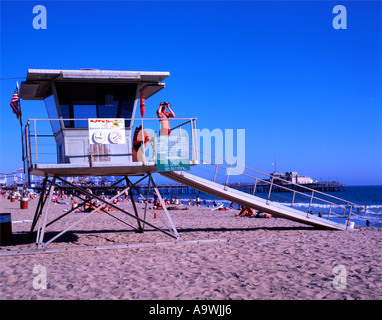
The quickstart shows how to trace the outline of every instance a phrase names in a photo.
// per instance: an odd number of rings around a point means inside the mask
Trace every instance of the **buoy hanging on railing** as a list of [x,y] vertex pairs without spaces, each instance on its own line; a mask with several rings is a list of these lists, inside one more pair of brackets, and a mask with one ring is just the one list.
[[141,116],[144,117],[145,111],[145,89],[143,89],[140,95],[140,108]]

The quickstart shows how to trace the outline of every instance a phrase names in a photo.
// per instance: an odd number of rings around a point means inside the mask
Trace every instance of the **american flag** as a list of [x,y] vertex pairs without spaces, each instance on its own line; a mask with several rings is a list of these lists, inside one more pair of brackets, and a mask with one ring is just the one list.
[[19,119],[21,116],[21,110],[19,100],[19,93],[18,86],[17,86],[12,97],[10,105],[12,109],[14,114],[16,114],[17,119]]

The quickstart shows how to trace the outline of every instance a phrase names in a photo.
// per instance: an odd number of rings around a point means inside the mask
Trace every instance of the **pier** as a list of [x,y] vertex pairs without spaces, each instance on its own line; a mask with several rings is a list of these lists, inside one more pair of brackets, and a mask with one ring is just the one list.
[[[272,187],[272,192],[289,192],[285,188],[292,190],[303,192],[307,192],[306,187],[319,191],[324,192],[340,192],[345,190],[345,185],[335,182],[322,182],[318,183],[307,184],[303,186],[292,184],[279,186],[274,184]],[[270,183],[228,183],[227,186],[234,189],[248,193],[254,194],[257,193],[269,193]],[[172,195],[193,194],[198,194],[202,192],[185,185],[177,184],[163,184],[158,186],[158,188],[162,194]],[[146,186],[141,186],[142,193],[147,191]]]
[[[309,188],[315,190],[323,192],[338,192],[345,191],[345,185],[335,182],[316,182],[316,183],[301,185],[292,184],[274,185],[272,187],[272,192],[290,192],[284,188],[286,188],[292,191],[307,192],[305,188]],[[180,184],[158,184],[157,186],[161,194],[178,196],[192,194],[200,194],[203,193],[186,185]],[[251,194],[262,193],[269,193],[270,183],[230,183],[226,185],[231,188]],[[105,190],[105,194],[115,194],[127,186],[120,185],[109,187],[105,189],[105,185],[81,185],[82,188],[86,187],[91,189],[94,194],[99,194]],[[147,190],[147,185],[137,185],[138,191],[134,190],[133,191],[136,195],[139,191],[142,194],[146,194]],[[69,191],[75,191],[69,186],[64,187]],[[41,185],[34,188],[35,189],[41,192]],[[152,194],[152,189],[150,189],[148,194]]]

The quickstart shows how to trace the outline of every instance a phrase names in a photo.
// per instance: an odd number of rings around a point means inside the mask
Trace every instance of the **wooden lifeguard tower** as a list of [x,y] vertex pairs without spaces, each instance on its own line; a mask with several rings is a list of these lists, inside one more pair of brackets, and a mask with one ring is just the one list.
[[[44,248],[79,222],[88,218],[93,212],[101,212],[106,205],[124,213],[135,220],[137,225],[118,220],[139,232],[143,232],[145,224],[178,240],[180,237],[151,174],[159,171],[155,156],[157,151],[152,150],[152,158],[137,159],[133,157],[134,150],[133,146],[134,128],[148,128],[159,127],[158,118],[144,118],[145,101],[165,87],[162,81],[169,76],[168,72],[105,71],[94,69],[68,70],[42,70],[28,69],[26,81],[21,83],[20,96],[23,100],[44,100],[49,119],[29,119],[25,128],[24,151],[25,157],[24,161],[28,176],[32,175],[44,177],[42,191],[35,214],[30,232],[37,230],[36,242],[39,250]],[[68,185],[83,196],[80,204],[90,204],[95,198],[99,206],[55,236],[48,240],[44,239],[46,228],[72,212],[73,209],[53,219],[49,219],[49,209],[54,188],[65,189]],[[126,182],[126,187],[112,199],[127,193],[132,201],[134,212],[128,212],[80,186],[72,183],[68,178],[80,176],[116,176],[121,177],[114,185]],[[148,193],[144,196],[140,194],[146,204],[144,213],[140,215],[134,203],[133,188],[139,192],[137,184],[147,179],[148,185],[154,189],[163,207],[161,220],[164,226],[160,227],[146,221]],[[188,158],[188,147],[195,147],[194,132],[196,128],[195,118],[176,118],[170,120],[182,122],[172,128],[180,130],[187,125],[192,138],[186,140],[187,151],[185,156],[187,165],[197,164],[197,160]],[[148,131],[140,129],[141,145],[141,153],[145,154],[148,147],[144,137]],[[156,133],[153,129],[150,135],[152,141],[156,140]],[[141,176],[134,184],[131,180],[131,176]],[[45,140],[50,140],[50,148],[48,153],[46,146]],[[136,117],[137,109],[140,109],[141,118]]]

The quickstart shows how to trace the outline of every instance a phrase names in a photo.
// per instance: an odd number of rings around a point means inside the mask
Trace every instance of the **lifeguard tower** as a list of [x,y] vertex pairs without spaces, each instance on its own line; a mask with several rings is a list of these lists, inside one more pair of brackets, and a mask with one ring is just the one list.
[[[139,232],[143,232],[145,224],[176,239],[180,238],[151,174],[159,171],[154,142],[157,138],[158,131],[146,129],[159,127],[159,118],[144,118],[145,110],[145,101],[165,87],[163,80],[169,76],[169,72],[103,71],[95,69],[67,70],[36,70],[28,69],[26,81],[21,83],[20,96],[23,100],[44,100],[49,119],[29,119],[25,129],[25,166],[29,176],[32,175],[44,177],[42,192],[31,228],[31,233],[37,228],[36,242],[39,249],[43,248],[74,226],[76,222],[48,241],[44,240],[45,228],[71,213],[71,210],[49,222],[48,216],[54,187],[64,189],[68,187],[73,188],[83,195],[82,204],[91,204],[94,198],[102,204],[80,220],[88,218],[93,212],[101,212],[105,206],[111,206],[136,220],[137,226],[118,219]],[[133,203],[134,213],[128,212],[81,187],[70,182],[68,178],[82,176],[122,176],[114,185],[125,182],[127,186],[112,199],[128,193]],[[165,227],[158,227],[145,220],[148,196],[140,195],[146,203],[144,214],[140,215],[134,203],[133,189],[145,179],[154,189],[164,209],[161,220]],[[187,137],[183,142],[182,161],[188,165],[197,163],[196,159],[189,159],[189,147],[195,147],[195,118],[178,118],[170,120],[179,122],[171,127],[175,130],[185,133]],[[133,140],[139,136],[141,158],[137,158]],[[132,176],[143,176],[134,183],[128,178]],[[151,149],[151,157],[149,148],[146,135],[150,135]],[[138,135],[133,132],[134,127],[139,129]],[[141,117],[136,117],[138,108]],[[55,143],[53,147],[52,138]],[[188,127],[188,131],[183,128]]]
[[[286,181],[253,169],[245,167],[252,175],[245,174],[246,178],[254,180],[250,194],[229,186],[228,181],[237,164],[226,162],[229,167],[214,163],[209,163],[203,157],[203,164],[213,165],[214,171],[213,179],[206,179],[186,172],[191,166],[199,163],[199,152],[197,143],[195,118],[171,118],[171,136],[163,139],[159,136],[159,130],[147,130],[159,126],[159,118],[144,118],[145,108],[145,101],[165,87],[163,81],[169,76],[168,72],[105,71],[90,69],[79,70],[28,70],[26,81],[21,84],[20,97],[24,100],[44,100],[50,119],[29,119],[25,127],[24,162],[28,176],[33,175],[44,177],[42,191],[37,207],[30,232],[37,230],[36,242],[38,249],[46,250],[46,246],[82,221],[91,217],[93,212],[103,212],[104,206],[109,206],[123,213],[130,219],[128,222],[105,212],[138,232],[142,232],[147,225],[179,241],[180,237],[151,174],[158,172],[168,178],[198,190],[235,203],[277,216],[321,228],[341,230],[354,229],[349,217],[367,208],[295,183],[290,187],[290,181]],[[69,187],[77,190],[82,204],[91,205],[93,198],[100,202],[90,212],[48,240],[44,239],[45,229],[72,212],[73,208],[57,217],[49,218],[49,209],[54,188],[64,189]],[[78,185],[72,183],[69,178],[82,176],[121,176],[112,186],[126,182],[126,186],[114,198],[127,193],[132,200],[134,212],[129,212]],[[153,188],[164,210],[158,212],[162,227],[147,221],[146,216],[149,188]],[[145,202],[144,212],[139,214],[134,201],[133,188]],[[311,210],[315,203],[321,204],[329,212],[317,216],[313,215]],[[281,192],[291,197],[287,204],[281,204],[274,193]],[[136,186],[147,179],[146,196],[142,195]],[[224,183],[217,183],[216,178],[219,167],[224,169]],[[257,196],[257,186],[268,189],[267,194]],[[305,200],[306,206],[294,206],[300,198]],[[170,146],[175,146],[176,152],[169,153]],[[139,146],[140,158],[137,154],[135,145]],[[132,176],[139,177],[132,183]],[[136,117],[138,108],[141,118]],[[151,147],[151,155],[147,154]]]

